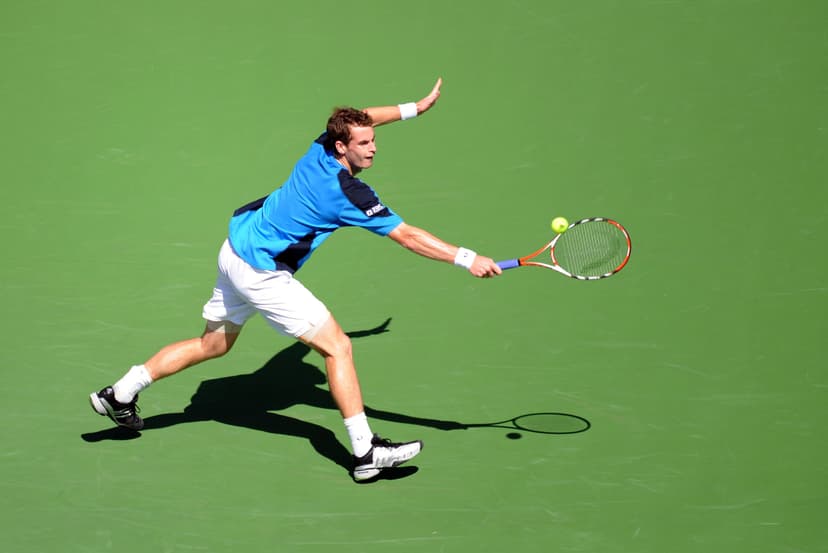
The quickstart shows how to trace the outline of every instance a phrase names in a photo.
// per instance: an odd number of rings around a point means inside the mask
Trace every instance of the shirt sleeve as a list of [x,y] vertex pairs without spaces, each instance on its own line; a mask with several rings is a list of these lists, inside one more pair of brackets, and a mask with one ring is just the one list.
[[386,235],[403,222],[402,218],[382,203],[372,188],[346,171],[339,174],[340,185],[346,200],[340,214],[340,220],[344,226],[356,226],[364,228],[382,236]]

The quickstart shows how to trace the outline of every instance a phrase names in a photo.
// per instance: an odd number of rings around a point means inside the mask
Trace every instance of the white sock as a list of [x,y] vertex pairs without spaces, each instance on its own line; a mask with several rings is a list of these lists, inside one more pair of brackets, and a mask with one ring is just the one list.
[[136,394],[146,388],[152,383],[152,379],[144,365],[134,366],[119,380],[113,385],[113,389],[116,400],[121,403],[128,403],[132,401]]
[[373,435],[366,417],[365,413],[363,412],[343,420],[349,435],[352,445],[353,452],[356,457],[362,457],[370,451],[372,446],[371,442]]

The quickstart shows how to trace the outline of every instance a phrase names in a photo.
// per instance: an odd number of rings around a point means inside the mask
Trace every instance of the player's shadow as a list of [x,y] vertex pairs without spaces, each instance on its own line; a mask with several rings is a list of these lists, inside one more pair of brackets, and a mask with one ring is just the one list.
[[[316,424],[275,412],[300,404],[335,410],[336,406],[327,388],[322,387],[326,382],[325,374],[316,366],[303,360],[312,350],[301,342],[296,342],[275,355],[263,366],[254,372],[202,381],[183,412],[156,415],[145,418],[144,431],[159,429],[179,424],[204,421],[214,421],[245,428],[307,439],[316,451],[347,470],[351,470],[351,452],[341,444],[332,430]],[[465,428],[462,423],[418,417],[365,407],[365,413],[370,418],[449,430]],[[82,438],[89,442],[108,440],[127,440],[139,437],[141,432],[115,427],[103,431],[83,434]],[[390,318],[376,328],[348,333],[351,338],[358,338],[387,332]],[[401,467],[395,471],[384,471],[383,478],[400,478],[416,472],[416,467]]]

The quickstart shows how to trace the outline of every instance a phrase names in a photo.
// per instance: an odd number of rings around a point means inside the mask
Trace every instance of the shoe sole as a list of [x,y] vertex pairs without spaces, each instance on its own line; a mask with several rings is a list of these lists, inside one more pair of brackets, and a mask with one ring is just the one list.
[[95,412],[102,416],[106,416],[109,414],[106,408],[96,393],[92,393],[89,397],[90,404]]
[[379,475],[379,473],[384,469],[369,469],[357,471],[355,470],[353,474],[353,479],[358,482],[369,480]]
[[94,411],[100,415],[108,417],[119,426],[133,430],[141,430],[144,426],[142,420],[140,426],[131,426],[120,423],[114,416],[111,411],[108,404],[99,397],[98,394],[93,392],[89,397],[90,404]]
[[415,454],[408,458],[394,463],[391,466],[378,468],[372,468],[357,470],[359,469],[354,469],[353,474],[353,479],[358,482],[372,479],[379,475],[384,469],[397,467],[409,461],[417,456],[422,451],[423,445],[421,441],[419,443],[419,449]]

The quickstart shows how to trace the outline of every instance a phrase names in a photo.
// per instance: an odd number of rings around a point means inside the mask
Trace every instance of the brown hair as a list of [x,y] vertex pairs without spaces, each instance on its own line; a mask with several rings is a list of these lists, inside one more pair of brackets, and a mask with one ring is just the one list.
[[324,146],[328,150],[333,151],[336,142],[340,141],[346,144],[350,141],[351,137],[350,130],[350,126],[365,127],[373,127],[373,121],[369,114],[363,111],[350,107],[336,107],[327,122],[327,135]]

